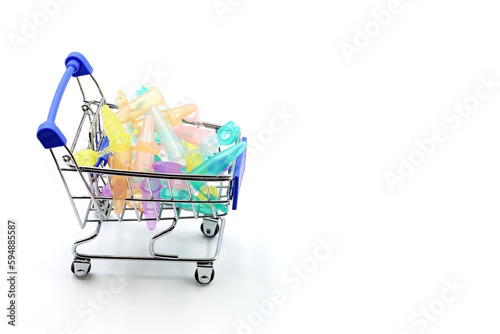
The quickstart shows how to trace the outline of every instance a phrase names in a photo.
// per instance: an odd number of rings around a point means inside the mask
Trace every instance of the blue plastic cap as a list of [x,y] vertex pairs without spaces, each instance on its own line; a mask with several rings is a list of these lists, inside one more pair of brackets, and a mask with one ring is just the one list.
[[[233,196],[232,209],[236,211],[237,207],[238,199],[242,181],[245,170],[246,160],[246,153],[247,149],[245,149],[245,151],[237,158],[234,171],[234,177]],[[242,141],[247,142],[247,138],[243,136]]]
[[46,121],[40,125],[37,131],[37,137],[44,147],[45,149],[49,149],[66,145],[67,140],[56,124],[50,121]]
[[73,52],[68,55],[68,56],[65,61],[65,63],[66,67],[70,66],[74,64],[75,61],[79,65],[76,69],[75,73],[72,74],[73,77],[77,77],[91,74],[93,71],[93,69],[87,60],[81,53],[77,52]]

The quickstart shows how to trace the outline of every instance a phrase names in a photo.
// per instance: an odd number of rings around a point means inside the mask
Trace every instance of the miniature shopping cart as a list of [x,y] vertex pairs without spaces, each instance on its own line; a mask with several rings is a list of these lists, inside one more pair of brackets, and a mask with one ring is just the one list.
[[[95,151],[99,151],[107,139],[103,129],[101,107],[105,105],[116,110],[117,106],[107,102],[96,80],[92,75],[93,69],[83,55],[74,51],[65,60],[66,70],[58,86],[51,105],[47,121],[41,124],[37,132],[37,136],[44,148],[49,149],[59,172],[80,226],[83,230],[90,223],[96,223],[95,231],[89,236],[74,243],[72,249],[74,260],[71,267],[73,273],[79,277],[87,275],[91,268],[91,259],[118,259],[196,262],[195,279],[202,284],[211,283],[215,274],[213,264],[219,255],[225,224],[225,217],[231,205],[234,211],[237,207],[238,196],[245,167],[245,157],[246,151],[230,164],[227,175],[197,175],[139,172],[126,170],[112,169],[104,161],[100,161],[93,167],[85,167],[77,164],[74,155],[77,144],[85,143],[86,147]],[[143,222],[154,218],[145,218],[140,209],[140,205],[149,202],[159,203],[154,220],[159,222],[164,221],[167,228],[155,233],[149,240],[149,256],[144,256],[101,254],[86,254],[78,251],[79,246],[97,238],[103,223]],[[202,219],[201,230],[206,237],[218,236],[214,255],[210,257],[181,257],[177,255],[161,253],[155,247],[157,241],[173,231],[179,222],[187,219]],[[57,111],[68,82],[72,76],[76,77],[83,97],[82,116],[72,143],[68,148],[66,138],[55,123]],[[151,191],[151,196],[136,196],[132,188],[132,178],[140,178],[149,183],[161,181],[163,185],[180,180],[186,182],[202,182],[207,194],[216,189],[218,194],[216,201],[212,196],[197,197],[189,190],[189,199],[176,199],[173,195],[169,199],[155,198]],[[113,197],[103,195],[103,188],[111,182],[112,176],[121,176],[126,178],[129,191],[121,214],[113,213]],[[100,99],[92,100],[86,98],[80,78],[84,76],[89,76],[95,84],[100,95]],[[204,127],[215,132],[221,127],[214,124],[203,122]],[[202,204],[211,208],[211,212],[200,213],[197,206]],[[235,142],[247,141],[239,135]],[[78,184],[74,189],[70,179]],[[81,193],[77,193],[75,188],[80,188]],[[226,209],[220,211],[221,206]]]

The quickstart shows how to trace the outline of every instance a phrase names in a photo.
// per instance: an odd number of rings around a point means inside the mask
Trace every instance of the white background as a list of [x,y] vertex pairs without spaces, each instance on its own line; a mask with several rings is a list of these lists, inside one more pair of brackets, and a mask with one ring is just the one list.
[[[447,109],[474,95],[480,76],[500,81],[499,7],[489,0],[459,1],[400,0],[399,11],[348,61],[340,49],[343,42],[353,45],[357,29],[378,28],[369,12],[387,9],[390,1],[220,1],[230,7],[221,17],[211,1],[72,1],[58,5],[46,22],[38,1],[1,2],[0,14],[2,34],[1,51],[2,132],[1,262],[6,273],[6,218],[17,218],[19,229],[18,333],[266,333],[287,332],[352,333],[491,333],[499,331],[499,199],[500,86],[455,128],[443,119]],[[114,101],[118,88],[129,94],[155,71],[162,73],[156,82],[170,106],[189,96],[202,107],[202,119],[220,124],[232,119],[241,127],[255,153],[248,162],[238,210],[229,213],[220,260],[215,263],[216,278],[209,286],[201,286],[193,280],[194,264],[93,261],[91,276],[78,280],[70,271],[72,241],[91,233],[90,229],[80,230],[50,155],[35,138],[36,129],[45,119],[67,55],[74,50],[86,55],[108,100]],[[383,174],[397,172],[400,155],[406,159],[418,148],[414,141],[428,139],[436,127],[445,131],[446,139],[392,191]],[[69,138],[79,124],[81,97],[74,79],[69,85],[56,122]],[[140,228],[136,239],[124,228],[103,230],[103,248],[124,239],[121,249],[147,252],[148,230]],[[197,222],[188,222],[179,229],[179,254],[206,247]],[[77,311],[90,299],[107,296],[115,272],[124,271],[126,285],[91,316]],[[313,257],[319,239],[336,241],[341,246],[318,263]],[[1,279],[2,328],[6,328],[7,281]],[[282,303],[268,306],[274,290],[284,293]],[[23,37],[23,26],[35,20],[40,27]],[[457,297],[447,290],[448,281],[463,286]],[[275,114],[286,111],[292,115],[286,123],[275,120]],[[290,272],[294,265],[311,272],[300,277]],[[12,37],[25,39],[15,47]],[[430,308],[428,319],[418,314]],[[257,304],[268,307],[260,312]]]

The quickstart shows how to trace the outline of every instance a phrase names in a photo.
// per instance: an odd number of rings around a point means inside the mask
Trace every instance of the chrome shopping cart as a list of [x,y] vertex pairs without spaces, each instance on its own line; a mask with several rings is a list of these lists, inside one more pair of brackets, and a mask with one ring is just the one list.
[[[91,268],[91,259],[117,259],[171,261],[184,261],[196,263],[195,279],[202,284],[211,283],[215,274],[213,264],[220,252],[225,224],[225,217],[231,205],[234,211],[237,207],[238,197],[245,168],[245,157],[246,151],[233,161],[225,175],[196,175],[140,172],[110,168],[102,159],[93,167],[78,166],[74,155],[76,147],[83,142],[86,147],[99,152],[107,138],[102,125],[101,108],[105,105],[112,109],[117,109],[116,105],[107,102],[96,80],[92,75],[93,70],[86,58],[79,53],[73,52],[65,60],[66,69],[58,86],[52,102],[47,120],[38,127],[37,136],[45,149],[49,149],[61,178],[80,226],[83,230],[89,222],[95,224],[95,230],[91,235],[75,242],[72,247],[74,258],[71,268],[72,272],[79,277],[87,275]],[[148,236],[149,248],[149,256],[101,254],[90,254],[79,252],[77,247],[99,237],[102,223],[139,222],[146,222],[150,220],[167,221],[165,228]],[[177,255],[159,252],[155,247],[157,241],[173,231],[179,222],[189,219],[202,219],[201,230],[204,236],[211,237],[218,235],[214,254],[210,257],[181,257]],[[76,78],[83,97],[82,116],[72,143],[68,148],[66,138],[54,122],[66,87],[71,77]],[[132,189],[133,177],[145,180],[151,189],[152,184],[160,182],[164,185],[168,185],[172,182],[198,182],[206,190],[205,194],[217,192],[216,200],[210,196],[195,196],[188,186],[189,198],[178,199],[170,193],[170,198],[156,198],[152,193],[140,196]],[[113,198],[103,191],[112,181],[113,177],[123,177],[129,190],[120,214],[113,212]],[[101,97],[95,100],[87,99],[80,79],[83,75],[90,77]],[[146,218],[140,206],[154,202],[156,218]],[[203,122],[204,127],[215,132],[221,127],[214,124]],[[238,136],[235,142],[246,141],[245,137]],[[210,210],[198,210],[202,206]]]

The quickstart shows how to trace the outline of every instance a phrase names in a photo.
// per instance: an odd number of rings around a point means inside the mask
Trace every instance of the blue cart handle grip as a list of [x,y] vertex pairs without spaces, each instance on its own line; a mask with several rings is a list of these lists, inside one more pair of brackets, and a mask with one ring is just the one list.
[[72,76],[77,77],[92,74],[93,69],[85,57],[81,54],[77,52],[71,52],[65,61],[66,69],[58,86],[51,104],[47,120],[38,127],[37,134],[37,138],[42,144],[44,148],[49,149],[66,145],[67,140],[55,123],[55,120],[62,97],[69,81]]

